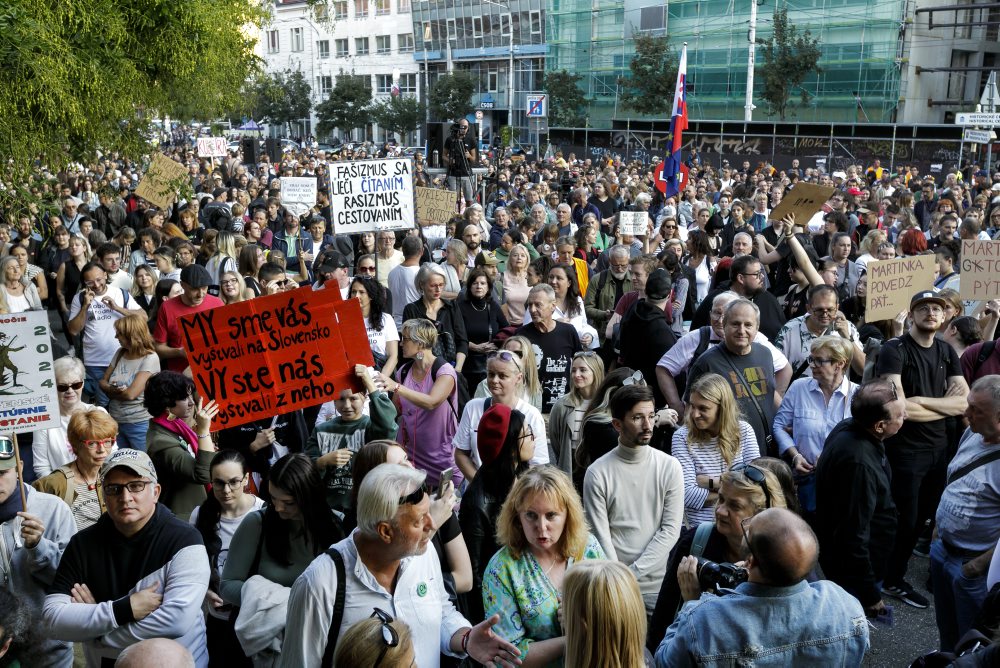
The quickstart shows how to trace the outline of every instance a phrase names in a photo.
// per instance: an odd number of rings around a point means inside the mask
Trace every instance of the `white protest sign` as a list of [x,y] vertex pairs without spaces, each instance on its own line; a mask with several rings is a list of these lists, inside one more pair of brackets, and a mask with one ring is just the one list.
[[330,163],[330,200],[335,234],[357,234],[365,232],[390,231],[411,229],[415,226],[414,192],[411,158],[394,158],[390,159]]
[[60,419],[57,390],[53,370],[50,332],[46,311],[30,311],[17,314],[0,315],[0,433],[26,433],[60,426]]
[[621,211],[618,213],[619,219],[619,230],[621,234],[636,236],[641,235],[646,235],[648,231],[649,216],[647,211]]
[[309,211],[317,203],[317,179],[313,177],[282,177],[280,181],[281,201],[284,207],[298,217]]
[[228,146],[226,138],[222,137],[198,137],[197,144],[198,157],[222,157],[227,155],[227,150]]

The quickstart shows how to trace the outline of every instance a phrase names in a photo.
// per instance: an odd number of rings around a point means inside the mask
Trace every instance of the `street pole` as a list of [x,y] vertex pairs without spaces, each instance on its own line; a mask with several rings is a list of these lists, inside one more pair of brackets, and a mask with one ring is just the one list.
[[755,106],[752,104],[755,63],[755,38],[757,18],[757,0],[750,0],[751,4],[750,13],[750,20],[748,32],[748,38],[749,46],[748,55],[747,84],[745,100],[745,111],[744,118],[745,122],[751,122]]
[[[512,14],[509,13],[508,27],[509,29],[509,68],[510,78],[509,83],[510,105],[511,145],[513,152],[516,105],[515,94],[516,88],[514,66],[514,42],[513,35]],[[510,5],[508,2],[508,12],[510,12]]]

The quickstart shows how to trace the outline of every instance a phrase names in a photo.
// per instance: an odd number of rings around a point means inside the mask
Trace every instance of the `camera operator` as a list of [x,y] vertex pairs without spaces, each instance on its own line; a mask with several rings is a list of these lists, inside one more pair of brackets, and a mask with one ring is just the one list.
[[463,118],[452,125],[451,133],[444,146],[443,158],[447,168],[448,188],[455,193],[461,191],[467,206],[475,202],[475,186],[473,177],[472,168],[479,163],[479,152],[474,138],[469,136],[468,131],[470,126],[468,120]]
[[[726,596],[702,595],[699,600],[686,603],[655,653],[658,668],[716,663],[724,658],[745,657],[749,663],[761,658],[767,665],[827,665],[860,666],[869,644],[868,627],[860,602],[830,581],[807,582],[805,578],[814,568],[818,554],[818,541],[805,521],[789,510],[775,508],[766,510],[742,522],[749,579]],[[689,557],[683,560],[678,575],[684,589],[696,577],[696,559]]]

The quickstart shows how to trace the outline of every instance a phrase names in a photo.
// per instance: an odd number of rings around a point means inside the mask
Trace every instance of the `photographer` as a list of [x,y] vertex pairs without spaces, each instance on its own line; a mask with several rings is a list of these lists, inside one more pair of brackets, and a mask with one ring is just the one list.
[[479,164],[479,152],[474,138],[468,136],[469,122],[463,118],[452,125],[450,137],[445,142],[443,157],[447,170],[449,190],[457,192],[461,191],[467,206],[475,202],[475,187],[472,170],[473,166]]
[[[656,653],[656,665],[660,668],[712,663],[724,657],[766,657],[767,665],[827,665],[860,666],[869,644],[868,627],[860,603],[837,585],[828,581],[808,582],[804,579],[814,568],[818,554],[818,541],[804,520],[786,509],[768,509],[742,522],[748,579],[725,596],[703,595],[699,600],[686,604],[667,632]],[[677,576],[683,583],[695,579],[695,559],[686,558]]]

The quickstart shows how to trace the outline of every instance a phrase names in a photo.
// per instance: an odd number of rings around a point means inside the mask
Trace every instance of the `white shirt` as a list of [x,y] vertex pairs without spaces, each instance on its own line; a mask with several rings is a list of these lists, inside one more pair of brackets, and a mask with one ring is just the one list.
[[[486,399],[471,399],[466,405],[453,440],[454,448],[464,450],[471,458],[477,469],[483,464],[478,451],[478,436],[477,429],[484,412],[484,406]],[[545,423],[540,411],[523,399],[519,399],[514,409],[524,414],[526,423],[532,429],[535,445],[535,453],[529,463],[533,466],[549,464],[548,447]]]
[[[90,302],[83,331],[83,361],[89,367],[98,366],[107,367],[120,347],[115,334],[114,323],[123,316],[106,305],[103,300],[108,297],[119,307],[135,311],[141,311],[141,306],[128,292],[108,285],[104,295],[96,296]],[[82,290],[74,296],[70,308],[69,320],[74,319],[81,311]]]
[[[679,339],[675,345],[663,355],[657,365],[665,369],[674,377],[690,368],[694,361],[692,357],[700,342],[700,328],[696,328]],[[788,361],[784,354],[770,343],[766,336],[758,332],[753,341],[766,347],[771,354],[774,362],[774,372],[776,373],[788,365]],[[706,351],[716,346],[721,341],[715,339],[714,330],[710,330],[711,341]]]

